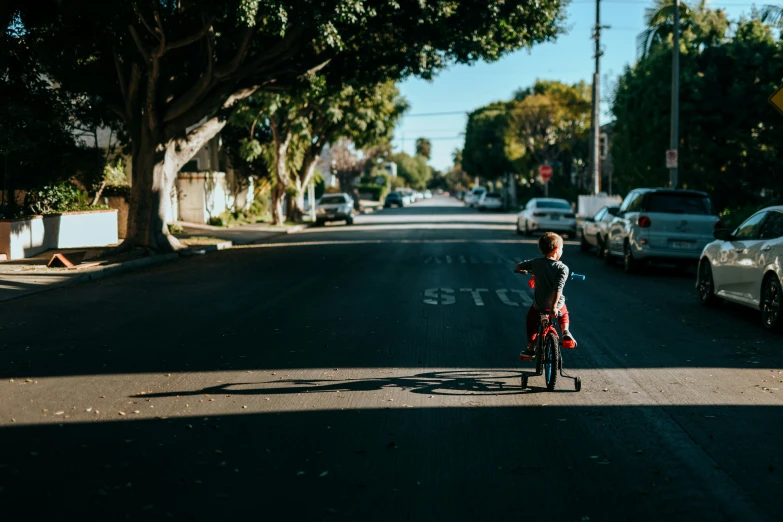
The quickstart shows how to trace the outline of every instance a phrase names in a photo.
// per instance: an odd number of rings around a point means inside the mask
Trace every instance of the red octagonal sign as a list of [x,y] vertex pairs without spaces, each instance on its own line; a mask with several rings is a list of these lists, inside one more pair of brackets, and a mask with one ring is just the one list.
[[552,176],[553,170],[552,172],[552,168],[548,165],[543,165],[539,167],[539,175],[544,181],[548,181]]

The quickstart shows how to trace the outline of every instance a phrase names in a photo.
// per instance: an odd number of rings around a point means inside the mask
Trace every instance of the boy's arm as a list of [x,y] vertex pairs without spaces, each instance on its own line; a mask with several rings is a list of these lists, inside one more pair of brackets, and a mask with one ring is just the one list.
[[519,263],[515,266],[515,271],[520,272],[524,272],[532,270],[532,258],[531,260],[527,260]]
[[563,265],[564,269],[559,272],[558,276],[557,285],[551,309],[555,311],[555,314],[558,310],[557,305],[562,297],[563,293],[564,287],[568,278],[569,272],[568,268]]

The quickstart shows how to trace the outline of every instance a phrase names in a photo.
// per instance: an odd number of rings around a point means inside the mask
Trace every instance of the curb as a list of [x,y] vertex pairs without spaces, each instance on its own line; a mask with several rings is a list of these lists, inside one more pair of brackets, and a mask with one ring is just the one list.
[[194,255],[198,255],[215,252],[219,251],[226,250],[233,248],[233,241],[225,241],[212,245],[206,245],[198,247],[191,247],[176,254],[182,257],[190,257]]
[[109,276],[137,269],[173,261],[181,256],[177,253],[163,255],[147,258],[109,265],[92,269],[88,272],[81,273],[67,280],[49,284],[23,294],[0,300],[0,303],[14,300],[72,285],[76,285],[92,281],[103,279]]
[[197,249],[193,248],[179,252],[130,261],[99,267],[80,273],[74,277],[67,280],[49,284],[23,294],[0,300],[0,303],[23,298],[36,294],[68,286],[104,279],[110,276],[146,267],[174,261],[180,258],[206,254],[233,248],[233,244],[230,240],[213,245],[208,245]]
[[[309,224],[303,224],[299,225],[296,225],[290,228],[285,231],[285,234],[291,234],[299,232],[308,228],[313,225]],[[273,237],[275,236],[271,236],[269,237]]]

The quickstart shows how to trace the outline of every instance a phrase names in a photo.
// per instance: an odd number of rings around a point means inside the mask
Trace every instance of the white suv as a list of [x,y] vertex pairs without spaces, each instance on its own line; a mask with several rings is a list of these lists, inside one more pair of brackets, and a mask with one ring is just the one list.
[[672,262],[682,266],[697,262],[705,246],[714,240],[714,230],[720,222],[718,217],[713,214],[710,198],[706,193],[689,190],[641,188],[631,191],[621,205],[617,216],[609,226],[605,256],[606,263],[611,263],[615,256],[623,258],[625,272],[634,272],[642,262],[653,260]]

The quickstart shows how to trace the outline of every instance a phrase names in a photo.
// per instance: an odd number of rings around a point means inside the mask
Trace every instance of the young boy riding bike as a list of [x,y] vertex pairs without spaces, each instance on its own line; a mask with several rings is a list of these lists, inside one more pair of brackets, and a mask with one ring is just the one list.
[[576,342],[569,330],[569,313],[565,305],[564,287],[569,276],[569,269],[564,263],[560,262],[563,252],[563,238],[557,234],[549,232],[541,236],[538,243],[539,249],[544,256],[524,261],[516,265],[515,271],[525,274],[532,271],[535,282],[535,291],[533,303],[526,316],[527,350],[520,353],[520,360],[530,360],[534,358],[536,349],[536,338],[540,313],[551,313],[552,309],[558,311],[558,322],[563,335],[562,345],[567,348],[576,348]]

